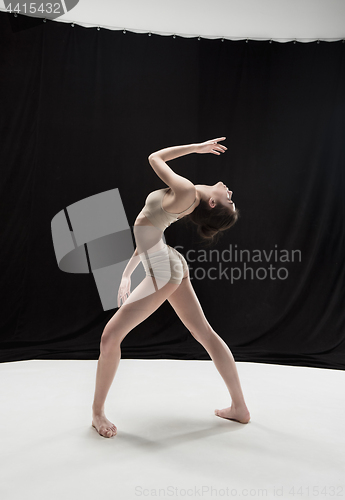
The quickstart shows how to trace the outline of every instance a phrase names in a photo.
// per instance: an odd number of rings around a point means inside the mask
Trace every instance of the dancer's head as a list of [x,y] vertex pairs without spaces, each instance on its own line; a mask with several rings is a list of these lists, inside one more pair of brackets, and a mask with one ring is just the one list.
[[213,186],[205,185],[196,185],[197,197],[200,201],[194,210],[187,216],[191,221],[197,225],[197,232],[202,239],[208,241],[210,245],[217,242],[221,233],[231,228],[237,221],[240,215],[239,211],[232,200],[232,193],[222,181],[220,181]]

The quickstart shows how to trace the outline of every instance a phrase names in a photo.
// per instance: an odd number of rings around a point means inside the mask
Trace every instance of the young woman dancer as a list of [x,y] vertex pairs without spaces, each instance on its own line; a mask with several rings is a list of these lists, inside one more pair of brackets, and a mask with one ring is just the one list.
[[[215,410],[215,415],[242,423],[249,423],[250,415],[244,399],[237,370],[233,356],[227,345],[208,323],[191,283],[187,262],[182,255],[163,241],[163,232],[172,223],[188,215],[197,226],[198,233],[202,238],[214,241],[214,236],[219,232],[230,228],[237,220],[239,213],[231,199],[232,193],[221,181],[213,185],[195,185],[187,179],[173,172],[166,162],[175,158],[192,153],[210,153],[218,155],[225,152],[227,148],[217,142],[225,140],[225,136],[202,143],[165,148],[150,155],[149,163],[160,178],[169,187],[154,191],[147,197],[145,206],[136,219],[133,230],[137,247],[124,271],[118,294],[118,310],[105,326],[101,339],[100,352],[97,368],[95,393],[92,408],[92,425],[102,437],[111,437],[117,434],[117,427],[106,418],[104,408],[106,398],[119,364],[121,356],[121,342],[130,331],[148,317],[167,299],[193,337],[200,342],[207,351],[228,388],[232,402],[230,407],[220,410]],[[130,292],[130,276],[141,260],[147,275],[134,290]]]

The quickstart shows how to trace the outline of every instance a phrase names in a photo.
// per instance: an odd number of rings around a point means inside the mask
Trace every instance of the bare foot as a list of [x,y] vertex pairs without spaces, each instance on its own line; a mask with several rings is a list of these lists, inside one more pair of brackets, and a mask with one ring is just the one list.
[[215,415],[226,419],[233,420],[237,421],[244,424],[248,423],[250,419],[250,414],[247,408],[243,407],[236,409],[231,406],[231,407],[226,408],[221,410],[216,409],[215,411]]
[[93,413],[93,416],[92,425],[97,431],[101,436],[109,438],[114,436],[117,434],[117,430],[116,426],[109,421],[105,416],[104,414],[97,414]]

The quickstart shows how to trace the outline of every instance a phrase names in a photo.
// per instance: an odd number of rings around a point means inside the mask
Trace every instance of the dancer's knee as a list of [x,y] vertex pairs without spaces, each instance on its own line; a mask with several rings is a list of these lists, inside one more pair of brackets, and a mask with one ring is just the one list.
[[118,334],[118,333],[111,332],[110,328],[105,327],[105,328],[101,337],[100,348],[100,352],[104,355],[108,355],[116,353],[120,347],[120,346],[122,339]]
[[214,337],[215,332],[214,331],[211,327],[206,325],[204,328],[201,328],[197,330],[190,331],[190,332],[195,339],[202,345],[206,348],[211,344]]

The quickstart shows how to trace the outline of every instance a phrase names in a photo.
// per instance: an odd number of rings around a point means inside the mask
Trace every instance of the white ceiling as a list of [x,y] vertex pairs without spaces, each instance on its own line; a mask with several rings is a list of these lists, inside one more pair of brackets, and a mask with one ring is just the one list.
[[[345,0],[96,0],[80,0],[77,6],[63,16],[56,18],[56,22],[74,23],[86,27],[100,27],[113,30],[126,30],[141,33],[149,32],[166,36],[175,35],[185,37],[224,38],[233,40],[246,38],[251,39],[270,39],[283,42],[295,40],[306,42],[319,39],[331,41],[345,38]],[[0,10],[5,10],[4,1],[0,0]]]

